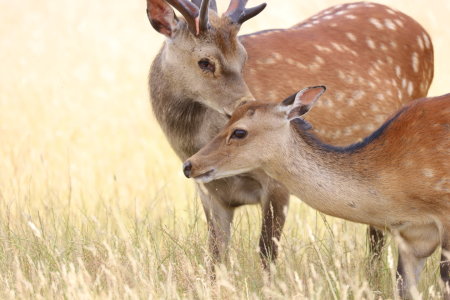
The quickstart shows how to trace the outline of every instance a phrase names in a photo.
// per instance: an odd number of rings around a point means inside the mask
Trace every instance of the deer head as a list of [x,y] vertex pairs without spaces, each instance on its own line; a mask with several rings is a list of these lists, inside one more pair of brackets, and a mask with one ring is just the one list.
[[311,129],[311,125],[302,118],[307,114],[316,101],[327,89],[323,86],[315,86],[304,89],[288,98],[279,104],[253,102],[241,105],[237,108],[226,126],[214,139],[183,164],[183,171],[187,178],[191,177],[199,181],[204,182],[248,172],[264,166],[265,162],[273,161],[274,157],[283,156],[283,146],[289,145],[290,133],[290,122],[294,121],[305,130]]
[[[154,29],[167,37],[160,56],[162,69],[167,73],[172,86],[183,96],[204,104],[220,112],[231,114],[237,104],[243,101],[254,99],[243,78],[243,69],[247,56],[245,49],[239,41],[237,35],[241,25],[247,20],[260,13],[266,7],[265,3],[249,9],[245,8],[246,0],[232,0],[227,10],[220,18],[217,14],[215,2],[208,0],[196,0],[192,2],[185,0],[147,0],[147,14]],[[172,7],[181,12],[182,18],[176,16]]]

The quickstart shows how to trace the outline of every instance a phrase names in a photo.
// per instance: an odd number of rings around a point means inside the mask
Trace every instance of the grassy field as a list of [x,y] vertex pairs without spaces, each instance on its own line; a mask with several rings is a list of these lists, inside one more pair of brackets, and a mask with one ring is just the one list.
[[[395,263],[395,248],[389,243],[377,272],[368,268],[365,227],[322,216],[293,198],[285,232],[280,244],[280,258],[269,279],[259,268],[259,258],[256,249],[260,224],[260,213],[256,206],[240,209],[235,219],[229,262],[218,267],[216,283],[208,281],[206,258],[206,222],[192,183],[181,176],[181,163],[169,147],[152,114],[148,100],[147,77],[149,65],[164,39],[151,29],[145,13],[145,1],[74,1],[62,0],[4,1],[0,6],[0,299],[16,298],[29,299],[98,299],[180,298],[361,299],[391,298]],[[431,34],[435,48],[435,78],[430,94],[435,95],[449,92],[450,2],[445,0],[418,1],[382,1],[416,18]],[[283,1],[267,0],[269,6],[262,15],[245,24],[242,32],[289,26],[328,6],[343,1]],[[421,288],[424,298],[439,299],[437,253],[425,266]],[[219,0],[222,11],[227,3]]]

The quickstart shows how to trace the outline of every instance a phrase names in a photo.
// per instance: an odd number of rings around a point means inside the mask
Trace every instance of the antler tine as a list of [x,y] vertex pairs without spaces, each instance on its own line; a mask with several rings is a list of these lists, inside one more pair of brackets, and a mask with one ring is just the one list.
[[259,5],[251,8],[245,9],[243,13],[240,16],[237,21],[238,24],[243,24],[243,23],[251,18],[252,18],[260,13],[267,5],[266,3],[263,3]]
[[227,10],[224,14],[225,15],[229,17],[233,22],[236,22],[239,17],[244,10],[247,2],[247,0],[231,0]]
[[247,0],[231,0],[230,4],[226,12],[225,11],[225,15],[229,17],[232,22],[240,25],[244,23],[244,22],[260,13],[266,6],[268,4],[264,3],[263,3],[257,6],[247,9],[245,7]]
[[198,21],[199,11],[198,7],[193,3],[187,0],[166,0],[166,1],[180,12],[186,20],[188,24],[190,31],[196,35],[198,35],[200,31],[199,25]]
[[[217,13],[217,5],[215,0],[211,0],[209,5],[209,8]],[[193,3],[197,5],[197,7],[201,7],[202,0],[192,0]]]
[[207,30],[209,25],[208,22],[208,14],[209,4],[210,0],[202,0],[201,6],[200,9],[199,26],[201,31],[205,31]]

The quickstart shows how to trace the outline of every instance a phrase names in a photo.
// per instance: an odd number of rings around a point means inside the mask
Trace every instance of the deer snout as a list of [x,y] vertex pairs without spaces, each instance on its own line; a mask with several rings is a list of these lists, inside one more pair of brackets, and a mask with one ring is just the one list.
[[188,160],[189,161],[184,162],[183,167],[183,171],[184,175],[188,178],[190,178],[191,174],[192,167],[192,163]]

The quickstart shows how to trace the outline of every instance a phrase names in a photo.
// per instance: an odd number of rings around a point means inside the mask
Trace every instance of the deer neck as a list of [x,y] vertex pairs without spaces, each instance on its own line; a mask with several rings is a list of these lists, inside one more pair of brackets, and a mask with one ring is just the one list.
[[326,214],[356,222],[369,224],[382,227],[386,225],[386,220],[382,213],[385,208],[383,204],[384,199],[377,189],[373,181],[375,175],[370,173],[372,167],[368,161],[364,159],[364,150],[353,153],[334,151],[327,149],[314,137],[307,133],[302,134],[291,124],[290,135],[285,142],[285,146],[276,155],[276,159],[268,163],[265,167],[268,174],[286,185],[291,192],[312,207]]
[[185,91],[184,86],[178,82],[178,78],[174,78],[173,73],[166,61],[165,44],[152,63],[149,79],[151,102],[154,114],[172,147],[180,158],[184,160],[196,152],[217,133],[218,129],[225,124],[226,118],[213,110],[206,107],[189,96],[189,91]]

